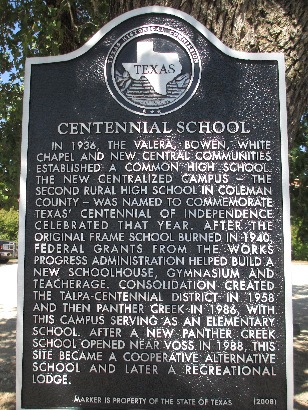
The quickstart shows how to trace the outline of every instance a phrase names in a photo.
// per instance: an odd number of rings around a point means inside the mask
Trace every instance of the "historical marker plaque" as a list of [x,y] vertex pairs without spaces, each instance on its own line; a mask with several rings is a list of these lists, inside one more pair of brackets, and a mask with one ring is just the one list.
[[245,54],[228,49],[191,17],[175,10],[153,7],[130,12],[109,23],[83,48],[66,56],[28,59],[27,66],[22,167],[20,286],[23,302],[19,304],[18,363],[18,408],[33,409],[72,408],[127,409],[222,408],[247,409],[292,408],[292,382],[289,283],[284,275],[289,257],[287,151],[283,57],[275,54]]

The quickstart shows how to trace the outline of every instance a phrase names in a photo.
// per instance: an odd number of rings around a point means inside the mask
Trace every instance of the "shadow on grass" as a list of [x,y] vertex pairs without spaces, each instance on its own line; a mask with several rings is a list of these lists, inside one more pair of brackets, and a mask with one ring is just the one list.
[[16,388],[15,374],[16,370],[16,318],[5,319],[1,318],[0,321],[0,409],[5,410],[14,410],[16,407],[16,396],[15,392]]
[[293,286],[293,312],[294,322],[298,327],[298,334],[295,335],[294,340],[294,410],[301,410],[308,409],[308,359],[307,361],[308,353],[308,285],[304,285],[302,286]]

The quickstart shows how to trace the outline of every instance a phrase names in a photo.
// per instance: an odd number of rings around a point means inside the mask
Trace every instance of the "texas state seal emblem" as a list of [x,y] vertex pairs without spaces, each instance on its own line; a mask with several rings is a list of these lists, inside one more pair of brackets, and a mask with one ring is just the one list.
[[143,115],[150,116],[163,115],[178,109],[188,102],[197,90],[201,74],[201,65],[198,51],[189,38],[173,28],[157,25],[149,25],[136,28],[126,33],[113,44],[107,56],[105,67],[105,79],[110,92],[115,99],[124,107],[130,111]]

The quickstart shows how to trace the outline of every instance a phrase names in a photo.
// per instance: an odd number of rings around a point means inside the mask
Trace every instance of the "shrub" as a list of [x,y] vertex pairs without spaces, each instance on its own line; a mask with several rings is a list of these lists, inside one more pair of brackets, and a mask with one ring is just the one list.
[[13,208],[9,209],[11,210],[0,209],[0,239],[4,239],[12,241],[17,241],[18,239],[18,229],[19,215],[18,211]]
[[295,224],[293,224],[291,229],[292,249],[292,259],[295,260],[308,261],[308,243],[303,241],[299,235],[300,226]]

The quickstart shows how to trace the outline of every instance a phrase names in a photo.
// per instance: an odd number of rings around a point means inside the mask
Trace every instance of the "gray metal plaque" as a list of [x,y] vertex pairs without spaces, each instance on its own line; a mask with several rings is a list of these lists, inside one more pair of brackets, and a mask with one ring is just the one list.
[[87,408],[92,409],[176,409],[231,408],[236,409],[292,409],[292,353],[290,281],[288,276],[289,250],[289,227],[286,117],[283,55],[277,54],[248,54],[230,50],[192,17],[170,8],[150,7],[129,12],[109,23],[78,51],[63,56],[28,59],[26,70],[21,181],[17,395],[19,409]]

